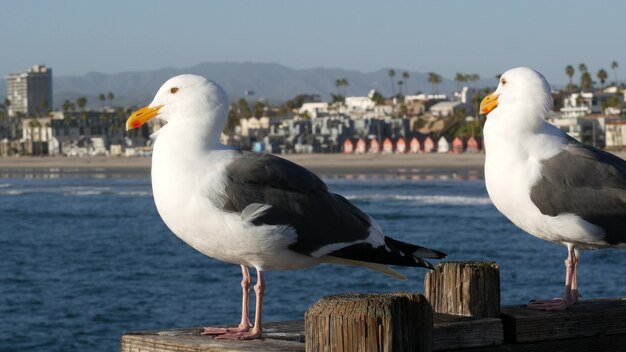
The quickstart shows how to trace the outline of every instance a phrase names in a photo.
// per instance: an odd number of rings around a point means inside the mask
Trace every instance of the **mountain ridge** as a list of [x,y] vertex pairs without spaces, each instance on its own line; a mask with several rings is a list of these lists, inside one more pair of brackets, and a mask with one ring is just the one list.
[[[319,94],[324,100],[328,100],[331,94],[337,94],[336,79],[346,78],[350,85],[341,88],[349,96],[365,96],[371,89],[375,89],[385,96],[391,96],[391,82],[388,74],[389,68],[368,72],[339,68],[326,68],[322,67],[295,69],[276,63],[238,62],[205,62],[184,68],[165,67],[153,70],[137,71],[128,71],[110,74],[92,71],[82,75],[53,77],[53,91],[54,107],[59,108],[65,100],[73,100],[84,95],[88,100],[87,106],[93,108],[102,105],[98,98],[98,94],[112,92],[116,96],[112,105],[119,106],[145,105],[149,103],[160,86],[169,78],[184,73],[198,74],[213,80],[225,89],[231,101],[235,101],[242,97],[255,101],[261,98],[274,104],[290,99],[299,94]],[[408,90],[411,94],[418,91],[432,92],[433,88],[428,81],[428,74],[408,70],[394,69],[396,73],[394,81],[403,80],[402,73],[409,71]],[[442,81],[436,88],[438,92],[449,93],[457,89],[457,83],[442,76]],[[489,84],[495,85],[495,79],[487,79],[476,82],[476,87],[483,87]],[[6,96],[6,82],[1,82],[2,95]],[[255,95],[245,96],[245,91],[253,91]],[[394,91],[399,87],[394,82]]]

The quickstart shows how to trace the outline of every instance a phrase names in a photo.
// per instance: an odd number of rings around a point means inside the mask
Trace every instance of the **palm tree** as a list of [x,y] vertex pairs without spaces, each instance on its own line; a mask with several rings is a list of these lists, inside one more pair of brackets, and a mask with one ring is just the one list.
[[618,84],[617,73],[617,69],[619,66],[617,62],[618,61],[613,61],[611,65],[612,70],[614,71],[615,85],[617,88]]
[[65,100],[63,104],[62,105],[62,111],[64,112],[68,112],[70,110],[71,102],[69,100]]
[[402,77],[404,79],[404,83],[405,95],[407,95],[408,89],[408,80],[410,79],[410,75],[407,71],[403,72]]
[[568,91],[571,91],[573,87],[572,78],[575,72],[575,70],[573,66],[571,65],[567,65],[565,69],[565,72],[569,79]]
[[475,74],[469,74],[467,78],[467,80],[473,83],[474,85],[474,90],[477,91],[476,82],[480,80],[480,76],[479,75],[474,73]]
[[440,82],[441,84],[441,76],[433,72],[429,72],[428,76],[428,80],[431,84],[433,87],[433,94],[438,93],[436,89],[436,87]]
[[261,101],[257,101],[254,106],[254,115],[256,118],[260,118],[263,116],[266,106],[266,104]]
[[104,93],[100,93],[102,94],[99,94],[98,98],[101,102],[102,106],[102,110],[104,110],[104,102],[106,101],[106,97]]
[[[581,89],[585,89],[583,83],[582,84],[584,78],[586,80],[588,79],[590,80],[591,75],[585,75],[585,73],[588,73],[586,64],[582,63],[581,62],[578,66],[579,71],[581,75],[580,79],[581,81]],[[582,77],[585,76],[585,78]]]
[[591,89],[593,85],[593,82],[591,76],[588,72],[585,71],[581,76],[581,89],[584,90]]
[[109,101],[111,106],[113,105],[114,95],[112,92],[109,92],[107,95],[107,97]]
[[241,118],[248,118],[252,116],[252,113],[247,102],[244,98],[240,98],[238,101],[239,114]]
[[335,85],[337,88],[337,94],[341,96],[345,96],[345,90],[341,91],[343,90],[341,88],[349,85],[348,80],[344,78],[340,78],[342,79],[338,79],[335,81]]
[[370,98],[374,103],[376,106],[380,106],[384,104],[384,100],[385,100],[382,94],[377,91],[373,91],[373,92],[370,96]]
[[340,95],[341,95],[341,91],[342,81],[341,79],[336,79],[335,82],[335,86],[337,89],[337,94]]
[[82,111],[86,105],[87,101],[87,98],[85,97],[80,97],[76,99],[76,104],[81,110]]
[[[342,84],[343,87],[346,87],[349,86],[349,83],[347,79],[346,78],[342,78],[341,80]],[[343,95],[346,96],[347,94],[346,90],[344,89],[346,88],[344,88]]]
[[388,76],[390,77],[391,85],[391,96],[393,96],[395,95],[394,80],[395,74],[396,76],[395,70],[391,69],[388,72]]
[[397,96],[399,97],[401,96],[403,91],[403,87],[404,81],[400,80],[397,82],[398,86],[398,92]]
[[457,72],[454,79],[457,83],[457,89],[460,93],[461,89],[461,85],[463,82],[467,82],[468,76],[464,74],[460,73]]
[[597,76],[601,83],[601,87],[604,87],[604,84],[608,76],[607,72],[603,69],[601,69],[597,72]]

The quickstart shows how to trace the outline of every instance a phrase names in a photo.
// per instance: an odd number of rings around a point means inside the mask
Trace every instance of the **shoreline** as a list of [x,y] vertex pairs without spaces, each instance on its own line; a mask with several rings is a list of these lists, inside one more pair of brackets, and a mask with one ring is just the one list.
[[[300,165],[318,174],[328,175],[337,174],[394,174],[398,175],[425,174],[446,174],[475,175],[482,176],[484,172],[485,153],[471,154],[447,154],[429,153],[427,154],[287,154],[278,156]],[[125,172],[149,173],[151,165],[151,157],[129,157],[107,156],[81,157],[41,157],[21,156],[19,157],[0,157],[0,171],[8,171],[21,172],[27,171],[40,172],[50,171],[77,172]],[[626,158],[625,152],[615,154],[622,158]]]
[[[443,154],[432,153],[428,154],[287,154],[278,156],[300,165],[318,174],[416,174],[427,173],[434,174],[459,172],[464,173],[482,173],[484,162],[484,154]],[[41,157],[22,156],[18,157],[0,157],[0,171],[29,171],[40,172],[47,171],[80,172],[101,171],[120,172],[149,172],[151,165],[151,157],[120,157],[114,156],[74,157]]]

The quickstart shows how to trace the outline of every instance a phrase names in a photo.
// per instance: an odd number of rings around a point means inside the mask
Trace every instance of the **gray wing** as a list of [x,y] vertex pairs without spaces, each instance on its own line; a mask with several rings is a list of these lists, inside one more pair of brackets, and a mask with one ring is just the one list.
[[329,192],[325,183],[314,174],[303,167],[281,158],[271,155],[244,151],[225,168],[227,177],[223,205],[223,210],[238,213],[256,225],[287,225],[296,230],[298,240],[289,246],[291,250],[306,255],[310,255],[322,247],[333,244],[345,243],[344,247],[328,254],[344,258],[388,264],[419,266],[429,266],[425,262],[406,255],[402,251],[417,252],[421,255],[439,258],[445,254],[418,246],[403,243],[386,237],[391,242],[375,248],[363,241],[370,235],[372,224],[371,218],[343,197]]
[[570,138],[568,144],[560,153],[549,159],[543,161],[541,170],[542,176],[539,180],[531,189],[531,199],[544,215],[554,216],[564,213],[573,213],[587,221],[604,229],[607,243],[611,244],[626,243],[626,161],[612,154],[580,143]]

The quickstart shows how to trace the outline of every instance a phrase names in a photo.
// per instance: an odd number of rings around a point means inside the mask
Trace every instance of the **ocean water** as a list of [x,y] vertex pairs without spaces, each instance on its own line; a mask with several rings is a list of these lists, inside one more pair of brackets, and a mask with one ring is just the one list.
[[[0,172],[0,351],[117,351],[120,337],[125,331],[237,323],[240,316],[240,268],[204,257],[171,234],[159,218],[152,199],[149,174],[145,173],[78,172],[17,170]],[[524,233],[499,214],[490,202],[480,177],[461,178],[450,175],[422,176],[398,175],[326,175],[325,180],[333,191],[345,196],[377,220],[388,234],[398,239],[445,251],[450,260],[492,260],[500,263],[502,304],[522,304],[533,298],[549,298],[560,295],[563,289],[565,248],[542,241]],[[306,270],[267,272],[264,321],[302,319],[305,310],[324,295],[349,292],[422,291],[425,270],[420,268],[397,268],[410,279],[397,281],[379,273],[360,268],[324,265]],[[584,298],[626,296],[626,253],[618,250],[583,251],[578,282]]]

